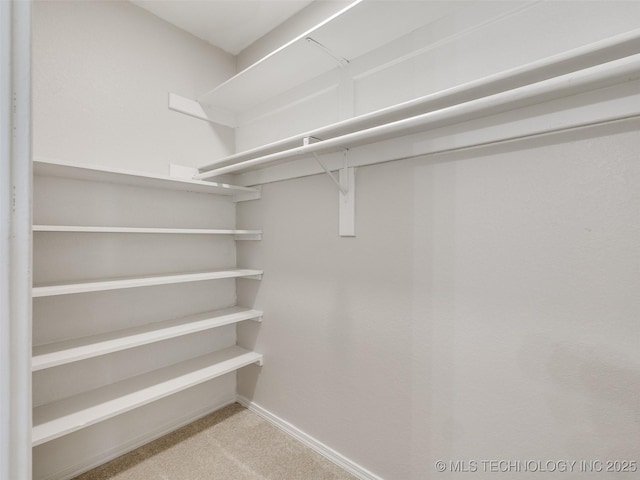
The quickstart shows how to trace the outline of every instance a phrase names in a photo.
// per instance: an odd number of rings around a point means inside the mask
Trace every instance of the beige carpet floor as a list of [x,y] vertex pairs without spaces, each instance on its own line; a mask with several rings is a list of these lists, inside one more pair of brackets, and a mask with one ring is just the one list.
[[356,480],[354,477],[255,414],[236,403],[222,409],[176,431],[80,476],[74,480],[306,480]]

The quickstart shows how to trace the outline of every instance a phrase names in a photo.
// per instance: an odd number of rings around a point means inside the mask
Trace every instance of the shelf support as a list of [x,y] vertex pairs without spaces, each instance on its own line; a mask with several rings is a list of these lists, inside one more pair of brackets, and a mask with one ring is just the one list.
[[339,179],[342,186],[346,189],[346,194],[341,190],[339,193],[339,235],[343,237],[355,237],[355,167],[348,167],[345,159],[344,165],[339,174]]
[[[187,180],[192,180],[199,172],[197,168],[175,164],[169,164],[169,177]],[[232,201],[236,203],[246,201],[261,199],[261,186],[259,186],[250,191],[239,192],[231,196]]]
[[343,195],[347,195],[348,191],[348,187],[346,187],[340,180],[335,177],[321,160],[314,151],[312,154],[317,162],[325,172],[328,176],[336,185],[339,190]]
[[[324,171],[337,187],[339,191],[339,235],[345,237],[350,237],[355,236],[355,169],[352,167],[348,167],[347,156],[348,149],[343,149],[343,165],[340,169],[338,178],[335,177],[315,152],[311,152],[314,158]],[[304,139],[305,146],[309,143],[309,136]]]
[[194,100],[170,92],[168,95],[168,108],[171,110],[202,120],[219,125],[235,128],[237,127],[237,120],[234,114],[219,108],[215,108],[210,106],[205,106]]
[[349,65],[350,61],[345,58],[340,56],[324,45],[311,37],[306,37],[305,39],[308,43],[317,47],[322,51],[328,55],[337,62],[339,67],[343,68]]

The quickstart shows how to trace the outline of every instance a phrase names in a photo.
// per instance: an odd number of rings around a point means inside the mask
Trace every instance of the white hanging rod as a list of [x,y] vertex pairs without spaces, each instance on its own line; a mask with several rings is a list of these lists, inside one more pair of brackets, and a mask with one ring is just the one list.
[[450,106],[530,84],[635,54],[640,51],[640,28],[540,60],[521,67],[515,68],[395,105],[280,140],[229,156],[199,168],[200,172],[194,179],[211,178],[203,175],[205,172],[238,163],[243,160],[284,150],[300,145],[305,137],[329,138]]
[[430,129],[439,128],[552,100],[606,87],[640,78],[640,53],[631,56],[507,91],[426,113],[310,144],[270,154],[206,172],[196,176],[196,178],[207,178],[257,167],[269,163],[300,157],[314,153],[318,154],[331,152],[343,148],[350,148]]

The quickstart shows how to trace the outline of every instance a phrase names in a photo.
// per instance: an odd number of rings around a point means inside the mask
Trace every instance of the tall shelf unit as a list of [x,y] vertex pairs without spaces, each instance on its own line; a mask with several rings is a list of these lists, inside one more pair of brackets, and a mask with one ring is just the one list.
[[[34,402],[32,443],[35,447],[224,375],[251,364],[262,365],[262,355],[235,344],[149,371],[119,378],[114,382],[44,403]],[[132,350],[161,342],[168,342],[190,335],[196,335],[245,321],[262,321],[262,312],[236,305],[115,329],[103,325],[100,331],[88,336],[74,336],[40,344],[34,340],[32,367],[34,374],[120,352]],[[162,189],[225,196],[233,202],[259,198],[259,189],[236,186],[222,183],[206,182],[81,165],[37,158],[34,162],[34,176],[86,182],[108,183],[143,189]],[[93,278],[89,280],[35,283],[31,291],[35,302],[40,298],[139,288],[237,278],[261,279],[262,270],[226,267],[203,271],[129,276],[113,278]],[[50,222],[33,225],[34,240],[45,246],[59,235],[83,236],[84,240],[90,242],[100,236],[109,235],[122,237],[128,235],[173,236],[178,243],[190,238],[208,236],[230,238],[236,241],[261,239],[262,231],[230,228],[185,228],[88,225],[63,225]],[[40,267],[36,255],[34,266],[36,274]],[[38,324],[34,323],[34,339],[38,336]],[[34,389],[38,388],[37,379],[34,375]]]

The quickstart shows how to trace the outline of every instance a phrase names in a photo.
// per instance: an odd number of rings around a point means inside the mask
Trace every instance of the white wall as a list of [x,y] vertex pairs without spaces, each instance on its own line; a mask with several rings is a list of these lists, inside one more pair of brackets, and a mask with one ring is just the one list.
[[266,355],[259,378],[246,371],[239,374],[239,392],[385,479],[451,478],[437,476],[432,465],[437,460],[634,458],[640,438],[637,402],[640,360],[637,347],[640,279],[637,266],[640,259],[638,133],[632,132],[549,145],[524,142],[505,150],[495,149],[366,167],[357,170],[357,238],[338,238],[335,187],[322,175],[265,185],[261,202],[239,208],[239,225],[260,225],[265,232],[259,245],[242,245],[238,261],[247,266],[260,265],[266,272],[257,291],[244,290],[240,298],[267,312],[259,331],[250,324],[239,329],[239,340]]
[[[359,168],[356,173],[356,239],[337,236],[337,191],[324,175],[265,184],[261,201],[238,207],[238,227],[262,227],[263,241],[238,247],[238,261],[245,266],[265,269],[261,285],[243,285],[238,298],[265,311],[265,323],[238,327],[239,342],[264,354],[265,364],[258,376],[252,371],[239,372],[239,393],[383,479],[416,480],[443,478],[495,478],[496,473],[439,474],[433,464],[438,460],[634,460],[640,439],[639,414],[640,355],[638,349],[640,230],[640,168],[637,161],[639,120],[496,146]],[[351,63],[362,75],[355,85],[357,114],[459,83],[635,28],[640,9],[637,2],[561,2],[526,4],[480,2],[484,8],[449,18]],[[319,98],[312,94],[335,80],[329,74],[247,113],[237,135],[239,150],[339,119],[336,91]],[[400,53],[422,52],[397,63]],[[618,478],[620,473],[600,473],[601,478]],[[506,12],[504,20],[486,21]],[[465,36],[455,29],[471,28]]]
[[34,68],[34,154],[63,160],[159,173],[168,173],[168,163],[196,166],[231,152],[234,147],[233,129],[213,125],[169,110],[167,106],[168,91],[193,99],[236,73],[234,57],[172,26],[126,1],[57,2],[37,1],[34,10],[33,64]]

